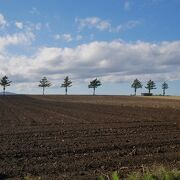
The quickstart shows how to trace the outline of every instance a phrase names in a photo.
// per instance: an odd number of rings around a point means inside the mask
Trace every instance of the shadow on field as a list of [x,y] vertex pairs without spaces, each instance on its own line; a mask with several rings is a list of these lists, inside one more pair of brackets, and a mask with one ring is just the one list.
[[8,176],[4,174],[0,173],[0,180],[4,180],[8,178]]

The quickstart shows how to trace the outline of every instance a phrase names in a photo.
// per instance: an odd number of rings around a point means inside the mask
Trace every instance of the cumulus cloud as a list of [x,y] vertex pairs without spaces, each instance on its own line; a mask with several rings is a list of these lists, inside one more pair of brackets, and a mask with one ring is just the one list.
[[21,33],[16,33],[11,35],[7,34],[6,36],[0,36],[0,52],[3,51],[4,51],[4,50],[7,46],[14,45],[31,44],[31,42],[35,39],[35,35],[31,32],[23,32]]
[[18,21],[16,21],[15,24],[16,27],[20,29],[23,29],[23,23]]
[[179,62],[180,54],[180,41],[169,42],[153,43],[142,42],[140,41],[133,43],[129,43],[121,41],[103,42],[94,41],[88,44],[83,44],[73,48],[43,47],[39,48],[31,57],[19,55],[5,54],[0,51],[0,73],[7,74],[13,77],[13,81],[21,85],[27,83],[35,84],[43,76],[47,76],[52,81],[57,84],[67,75],[74,79],[75,82],[82,81],[86,82],[95,77],[101,78],[102,82],[126,82],[131,81],[135,78],[138,78],[143,81],[147,81],[148,79],[159,80],[180,80],[180,60]]
[[8,24],[7,21],[6,21],[4,16],[2,15],[4,14],[0,14],[0,28],[2,28],[6,26]]

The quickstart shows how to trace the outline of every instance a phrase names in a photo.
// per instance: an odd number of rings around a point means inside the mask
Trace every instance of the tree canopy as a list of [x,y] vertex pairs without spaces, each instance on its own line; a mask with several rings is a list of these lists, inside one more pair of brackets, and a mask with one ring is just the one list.
[[149,95],[151,92],[151,90],[156,89],[156,85],[154,81],[150,80],[147,82],[147,84],[145,88],[148,89]]
[[67,96],[68,87],[71,87],[72,86],[72,82],[67,75],[64,80],[64,83],[60,85],[62,86],[60,87],[64,87],[65,89],[65,93]]
[[165,96],[165,92],[167,88],[168,89],[169,88],[167,83],[165,81],[162,85],[163,92],[163,96]]
[[9,81],[7,76],[3,76],[1,80],[0,81],[0,85],[3,86],[3,93],[5,96],[5,90],[7,86],[10,86],[12,81]]
[[50,87],[51,85],[51,83],[46,79],[48,78],[44,77],[40,80],[40,82],[38,86],[43,88],[43,94],[44,96],[44,91],[46,87]]
[[132,84],[131,87],[134,88],[135,94],[135,96],[138,88],[142,88],[142,83],[137,79],[135,79]]
[[97,78],[95,79],[89,82],[91,83],[88,85],[88,88],[93,88],[93,95],[95,95],[95,89],[100,86],[102,85],[100,80],[98,80]]

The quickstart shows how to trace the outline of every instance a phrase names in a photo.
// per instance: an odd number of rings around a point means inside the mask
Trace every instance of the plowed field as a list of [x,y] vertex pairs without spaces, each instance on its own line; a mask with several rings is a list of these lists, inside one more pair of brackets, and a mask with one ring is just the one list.
[[150,166],[155,163],[159,163],[176,167],[180,167],[180,100],[170,99],[162,99],[137,97],[109,96],[10,96],[0,96],[0,179],[7,178],[14,179],[18,179],[30,174],[36,177],[40,176],[43,179],[95,179],[99,174],[115,170],[119,170],[124,174],[130,171],[138,169],[142,166]]

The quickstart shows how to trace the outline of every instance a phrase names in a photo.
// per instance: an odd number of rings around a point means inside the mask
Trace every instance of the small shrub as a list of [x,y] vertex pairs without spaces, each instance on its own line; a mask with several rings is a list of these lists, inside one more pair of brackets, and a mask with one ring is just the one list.
[[105,180],[105,177],[102,175],[100,175],[98,179],[99,180]]
[[112,174],[112,176],[113,180],[119,180],[118,172],[116,171],[115,170]]

